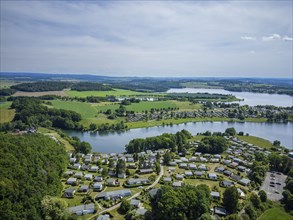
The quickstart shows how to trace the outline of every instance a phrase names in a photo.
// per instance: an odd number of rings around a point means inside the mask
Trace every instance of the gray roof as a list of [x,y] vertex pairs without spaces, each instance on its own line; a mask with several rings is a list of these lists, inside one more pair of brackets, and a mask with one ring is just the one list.
[[130,204],[130,205],[135,206],[137,206],[138,207],[140,203],[140,200],[135,199],[131,199]]
[[108,215],[101,215],[96,219],[99,220],[110,220],[110,216]]
[[211,196],[214,197],[220,197],[220,193],[219,192],[211,191]]
[[76,189],[74,188],[69,188],[65,190],[65,193],[74,193]]
[[137,213],[140,215],[145,215],[145,214],[147,211],[148,210],[144,208],[140,208],[136,210],[136,214]]
[[91,204],[87,204],[78,206],[70,207],[68,209],[69,211],[74,213],[79,212],[81,212],[85,210],[94,210],[95,208],[94,204],[92,202]]
[[119,196],[123,197],[129,195],[131,195],[131,191],[129,189],[125,189],[123,190],[119,190],[107,192],[103,192],[98,194],[97,197],[98,198],[106,198],[111,197],[109,198],[116,197],[121,197]]

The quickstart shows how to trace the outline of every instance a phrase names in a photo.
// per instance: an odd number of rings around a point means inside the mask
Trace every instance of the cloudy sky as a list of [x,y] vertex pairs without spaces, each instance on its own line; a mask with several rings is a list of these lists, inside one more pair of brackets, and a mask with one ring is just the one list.
[[79,73],[84,73],[113,76],[216,76],[255,77],[292,77],[292,39],[292,1],[188,1],[184,2],[178,1],[165,2],[153,1],[104,1],[100,2],[72,1],[1,1],[1,60],[0,71],[5,72]]

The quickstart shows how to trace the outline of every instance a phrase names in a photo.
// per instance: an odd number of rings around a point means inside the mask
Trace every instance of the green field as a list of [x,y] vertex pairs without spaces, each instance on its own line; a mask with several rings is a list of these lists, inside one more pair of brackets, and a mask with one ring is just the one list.
[[15,113],[15,109],[9,109],[10,107],[12,102],[5,102],[0,104],[0,123],[3,123],[12,121],[14,117]]
[[[184,111],[190,111],[200,109],[202,105],[200,104],[193,104],[189,102],[183,102],[171,100],[166,100],[168,101],[155,101],[151,102],[147,101],[142,101],[139,103],[132,103],[131,105],[127,105],[126,108],[129,111],[139,112],[146,111],[150,111],[152,108],[157,109],[161,109],[166,108],[164,109],[173,108],[179,108],[179,110]],[[110,110],[114,111],[119,108],[119,104],[116,104],[110,103],[106,105],[97,105],[97,110],[103,112],[107,110],[108,109],[112,109]]]
[[117,97],[126,96],[132,96],[147,95],[151,96],[155,94],[141,92],[137,92],[129,90],[117,89],[112,90],[114,91],[76,91],[72,90],[66,91],[67,94],[72,97],[79,97],[96,96],[103,97],[110,96],[112,95]]
[[54,108],[70,110],[74,111],[81,114],[82,118],[94,118],[97,113],[97,111],[91,104],[82,102],[71,101],[53,100],[51,102]]
[[257,146],[267,149],[271,149],[269,148],[274,147],[272,143],[269,141],[265,139],[259,138],[261,137],[249,136],[238,136],[240,135],[237,136],[240,140],[245,141],[254,145]]
[[259,220],[293,220],[293,216],[285,212],[282,208],[276,207],[269,209],[264,212],[258,219]]

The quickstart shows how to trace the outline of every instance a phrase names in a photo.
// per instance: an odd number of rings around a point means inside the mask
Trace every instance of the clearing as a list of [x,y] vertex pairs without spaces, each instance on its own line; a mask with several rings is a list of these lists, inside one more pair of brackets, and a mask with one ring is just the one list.
[[0,104],[0,123],[3,123],[12,121],[14,117],[15,113],[15,109],[10,109],[10,107],[12,102],[5,102]]
[[67,96],[66,92],[64,91],[54,91],[38,92],[27,92],[17,91],[16,93],[11,96],[22,96],[33,97],[37,97],[47,95],[52,95],[63,96]]

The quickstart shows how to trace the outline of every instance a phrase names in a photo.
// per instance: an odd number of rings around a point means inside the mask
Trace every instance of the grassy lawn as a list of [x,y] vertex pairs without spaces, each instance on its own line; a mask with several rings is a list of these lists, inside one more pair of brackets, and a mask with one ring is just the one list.
[[271,149],[269,148],[274,147],[272,143],[269,141],[265,139],[259,138],[261,137],[249,136],[237,136],[240,140],[245,141],[252,144],[266,149]]
[[174,103],[179,109],[181,111],[185,111],[196,110],[201,109],[202,105],[203,104],[194,104],[188,101],[181,101],[171,100],[170,102]]
[[0,104],[0,123],[3,123],[12,121],[14,117],[15,113],[15,109],[9,109],[10,107],[12,102],[5,102]]
[[98,96],[102,97],[111,96],[111,95],[120,97],[121,96],[128,96],[143,95],[147,95],[151,96],[152,95],[151,93],[137,92],[129,90],[117,89],[112,90],[114,91],[76,91],[72,90],[66,91],[66,94],[72,97],[81,97],[94,96]]
[[66,151],[70,151],[74,150],[74,148],[67,140],[62,138],[58,133],[52,130],[45,128],[40,127],[39,129],[38,127],[38,132],[43,133],[41,134],[53,136],[60,142],[65,146]]
[[258,219],[259,220],[275,220],[279,219],[286,220],[293,220],[293,216],[285,212],[282,208],[278,207],[274,207],[274,208],[269,209],[264,212]]
[[97,113],[96,109],[91,105],[88,103],[72,101],[53,100],[51,102],[54,108],[70,110],[80,113],[83,118],[90,118],[95,117],[95,116]]

